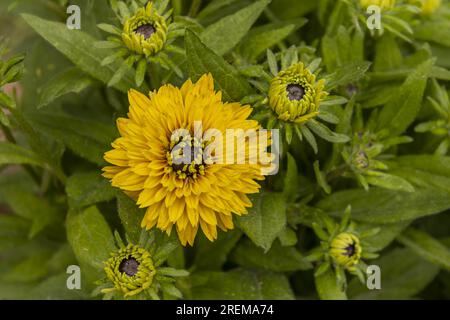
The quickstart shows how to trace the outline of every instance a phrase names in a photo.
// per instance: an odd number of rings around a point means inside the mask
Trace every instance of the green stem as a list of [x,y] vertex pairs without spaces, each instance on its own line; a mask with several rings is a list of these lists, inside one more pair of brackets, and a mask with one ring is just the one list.
[[188,15],[193,18],[195,18],[195,17],[198,13],[202,3],[202,0],[193,0],[190,8],[189,13]]
[[182,0],[172,0],[172,7],[174,11],[174,14],[175,16],[183,14],[182,13],[183,6],[182,4]]
[[335,179],[340,177],[345,173],[347,168],[347,164],[343,164],[338,167],[334,169],[326,174],[326,178],[327,182],[330,182]]

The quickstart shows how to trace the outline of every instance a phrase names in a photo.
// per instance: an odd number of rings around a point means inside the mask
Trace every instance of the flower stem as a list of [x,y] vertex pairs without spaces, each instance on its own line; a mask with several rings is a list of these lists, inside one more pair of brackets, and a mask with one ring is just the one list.
[[202,2],[202,0],[193,0],[190,8],[189,13],[188,15],[193,18],[196,16],[201,6]]

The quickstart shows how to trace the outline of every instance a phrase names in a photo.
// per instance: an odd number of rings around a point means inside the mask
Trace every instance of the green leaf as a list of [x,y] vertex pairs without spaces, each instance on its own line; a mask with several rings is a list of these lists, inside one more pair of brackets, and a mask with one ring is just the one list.
[[266,253],[260,248],[254,245],[250,240],[246,239],[240,243],[232,253],[231,258],[232,261],[243,267],[254,268],[261,268],[272,271],[281,272],[288,272],[302,270],[307,270],[312,268],[312,266],[294,246],[281,246],[279,241],[275,241],[270,250]]
[[[104,83],[108,83],[120,65],[120,61],[106,66],[101,66],[102,60],[111,54],[110,50],[100,49],[95,47],[96,40],[91,36],[79,30],[69,30],[65,24],[57,22],[49,21],[40,18],[29,14],[22,14],[23,19],[38,33],[58,50],[66,56],[77,66],[83,71]],[[129,73],[113,87],[123,92],[127,92],[127,90],[134,87],[133,75]]]
[[67,281],[68,275],[65,271],[56,275],[51,276],[40,283],[36,285],[30,290],[28,299],[45,300],[77,300],[88,299],[90,295],[89,291],[87,290],[88,286],[82,286],[80,290],[67,290]]
[[326,78],[326,90],[330,90],[335,88],[335,87],[357,82],[362,78],[363,78],[366,73],[371,65],[371,63],[367,61],[363,61],[361,62],[350,62],[336,69],[336,71],[332,74]]
[[41,283],[26,284],[14,282],[0,282],[0,299],[17,299],[40,300],[80,300],[89,298],[89,294],[82,286],[81,290],[68,290],[66,284],[68,275],[64,272],[45,279]]
[[434,189],[425,189],[417,188],[414,193],[390,190],[378,188],[371,188],[367,191],[360,189],[350,189],[334,193],[323,199],[317,203],[317,207],[322,209],[334,216],[341,216],[348,205],[352,205],[352,218],[356,220],[372,223],[378,223],[382,224],[399,222],[439,213],[450,208],[450,198],[447,192]]
[[298,241],[296,231],[291,228],[287,226],[286,226],[284,230],[282,230],[278,236],[278,238],[282,246],[294,246],[296,245]]
[[29,231],[29,238],[33,238],[47,226],[58,221],[61,217],[59,209],[49,203],[48,199],[39,197],[22,189],[15,186],[10,187],[5,187],[2,192],[9,206],[17,215],[22,217],[31,221],[31,227]]
[[175,277],[184,277],[189,275],[189,272],[185,270],[179,270],[174,268],[166,267],[161,267],[158,269],[158,273],[159,273],[166,276]]
[[375,236],[366,238],[363,240],[364,244],[371,247],[375,249],[375,251],[380,251],[392,243],[401,232],[412,222],[408,221],[403,222],[386,224],[358,223],[358,232],[362,233],[363,232],[374,229],[379,228],[380,230]]
[[276,57],[274,53],[269,48],[267,51],[267,60],[269,67],[270,71],[274,77],[275,76],[277,75],[279,71],[278,69],[278,65]]
[[416,229],[410,228],[397,237],[398,241],[426,260],[441,267],[445,269],[450,270],[450,250],[443,244],[429,235],[425,232]]
[[101,171],[98,172],[76,173],[69,177],[66,183],[66,192],[68,196],[70,208],[80,208],[100,202],[112,200],[116,193],[115,189],[111,186],[109,181],[101,176]]
[[310,120],[306,122],[306,126],[316,134],[325,140],[330,142],[337,143],[344,143],[349,141],[350,139],[349,137],[343,134],[336,133],[331,131],[328,127],[317,121],[313,119]]
[[246,7],[231,15],[225,17],[209,26],[201,33],[200,38],[210,49],[220,56],[225,54],[235,47],[245,35],[271,0],[260,0]]
[[413,184],[422,188],[435,188],[444,190],[450,193],[450,157],[433,155],[410,155],[406,156],[401,156],[385,163],[390,167],[389,173],[390,172],[407,180]]
[[113,141],[116,135],[114,126],[109,126],[96,121],[88,120],[65,115],[60,115],[40,112],[42,113],[31,114],[27,117],[32,121],[36,128],[57,140],[63,143],[81,157],[100,165],[104,165],[103,155],[109,148],[110,143]]
[[76,68],[72,68],[67,70],[56,76],[43,86],[40,90],[40,94],[39,103],[37,108],[40,108],[49,104],[59,97],[69,93],[79,93],[85,89],[93,84],[93,80],[83,72]]
[[298,170],[296,162],[294,157],[289,153],[287,153],[287,170],[286,175],[284,179],[284,185],[283,192],[287,197],[289,201],[294,201],[297,196],[298,198],[298,192],[300,188],[300,181],[298,175]]
[[304,16],[312,11],[317,7],[318,3],[317,1],[302,1],[280,0],[275,0],[270,4],[269,9],[274,13],[276,17],[282,20],[290,19]]
[[6,250],[16,248],[27,241],[30,227],[30,223],[25,219],[18,216],[12,215],[5,215],[1,214],[0,217],[0,250]]
[[20,109],[9,109],[16,126],[25,136],[30,147],[39,157],[41,161],[48,165],[46,168],[50,169],[58,178],[61,182],[65,182],[65,176],[60,165],[60,160],[62,155],[63,149],[61,145],[55,145],[51,146],[47,143],[48,144],[44,143],[43,138],[35,129],[30,123],[28,119],[25,118]]
[[41,279],[46,276],[49,270],[47,265],[48,261],[51,257],[51,253],[49,249],[45,250],[45,249],[38,252],[34,252],[33,256],[27,257],[16,264],[6,273],[2,275],[2,280],[4,280],[17,283],[37,281]]
[[220,270],[222,266],[226,261],[229,253],[233,249],[240,238],[241,238],[242,234],[239,230],[234,230],[224,233],[219,233],[218,239],[213,242],[211,242],[204,237],[201,237],[199,241],[196,245],[197,250],[195,255],[194,264],[198,270]]
[[8,95],[2,91],[0,91],[0,106],[4,106],[11,109],[16,107],[16,104],[14,100]]
[[241,216],[236,219],[237,224],[242,231],[258,246],[268,251],[277,236],[284,228],[286,224],[286,199],[284,195],[279,193],[260,193],[253,198],[253,207],[248,210],[248,214]]
[[308,20],[301,18],[294,21],[285,21],[272,23],[255,28],[252,30],[243,38],[239,47],[242,55],[250,61],[255,62],[258,57],[268,49],[280,42],[288,36],[295,30],[304,25]]
[[180,243],[177,236],[175,232],[171,232],[170,236],[158,229],[154,229],[149,232],[152,237],[154,237],[153,247],[151,251],[155,265],[158,266],[168,259],[169,255],[180,246]]
[[376,43],[376,53],[374,65],[374,71],[390,70],[395,69],[401,66],[403,58],[397,39],[391,34],[385,33]]
[[439,271],[438,267],[420,258],[408,249],[394,249],[377,260],[371,261],[371,265],[379,265],[381,272],[381,290],[369,290],[366,285],[361,283],[358,279],[353,279],[350,283],[347,290],[348,294],[351,299],[362,299],[367,300],[380,299],[410,299],[416,295],[432,281]]
[[193,32],[186,30],[185,42],[186,52],[190,67],[191,78],[197,79],[208,72],[212,74],[217,85],[222,92],[225,100],[241,101],[240,99],[252,93],[251,87],[243,78],[239,76],[238,71],[221,57],[215,54],[212,50],[205,46]]
[[255,271],[238,269],[227,272],[205,272],[197,273],[192,275],[192,294],[194,299],[246,300],[265,300],[269,299],[280,300],[289,300],[294,299],[294,295],[287,279],[284,275],[272,273],[264,271]]
[[98,28],[108,33],[114,34],[117,35],[121,35],[122,31],[118,28],[112,25],[104,23],[102,23],[97,25]]
[[336,278],[334,273],[332,269],[328,269],[328,270],[315,277],[315,283],[318,295],[319,295],[320,299],[325,300],[347,300],[347,296],[345,292],[338,286]]
[[211,15],[219,10],[231,5],[235,2],[239,1],[237,0],[213,0],[205,6],[205,7],[197,16],[198,19],[201,20]]
[[10,120],[1,107],[0,108],[0,122],[3,126],[7,127],[11,127],[9,126],[11,125]]
[[450,24],[448,20],[444,19],[434,20],[433,20],[420,23],[415,26],[414,32],[414,36],[416,39],[435,42],[436,43],[441,44],[447,47],[450,47],[450,36],[448,32],[446,32],[450,29]]
[[110,253],[116,250],[114,237],[108,224],[100,212],[94,205],[80,212],[69,211],[66,222],[67,236],[69,242],[73,250],[78,261],[84,266],[90,267],[99,278],[103,270],[105,261],[109,259]]
[[0,165],[11,164],[29,164],[34,165],[43,166],[43,162],[41,158],[31,150],[27,149],[15,144],[8,142],[0,141]]
[[327,182],[326,179],[325,174],[320,170],[319,161],[315,161],[313,165],[314,172],[316,177],[317,183],[325,192],[325,193],[330,194],[331,192],[331,188]]
[[301,135],[305,137],[306,140],[313,149],[315,154],[319,153],[318,152],[318,149],[317,142],[313,134],[308,128],[307,126],[303,125],[299,126],[296,127],[299,128]]
[[381,187],[388,189],[405,191],[406,192],[414,192],[414,187],[406,180],[400,177],[382,172],[376,171],[376,175],[365,175],[364,177],[369,184]]
[[141,59],[138,63],[137,65],[135,79],[136,85],[141,86],[144,81],[146,72],[147,70],[147,62],[145,59]]
[[126,195],[121,192],[117,192],[117,203],[119,216],[128,238],[132,243],[138,243],[142,229],[141,226],[141,222],[145,214],[145,210],[139,208],[135,201],[134,201]]
[[378,125],[378,129],[388,129],[391,136],[399,135],[404,132],[415,119],[420,110],[426,84],[434,63],[434,59],[431,59],[418,66],[416,70],[409,75],[398,91],[381,111],[379,115]]

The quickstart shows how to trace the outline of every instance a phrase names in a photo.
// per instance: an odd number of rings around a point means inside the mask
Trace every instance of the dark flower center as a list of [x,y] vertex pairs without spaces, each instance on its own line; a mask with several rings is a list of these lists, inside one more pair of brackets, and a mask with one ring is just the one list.
[[198,139],[194,137],[189,140],[183,140],[180,138],[176,139],[171,142],[171,147],[169,151],[169,162],[173,169],[177,174],[180,178],[186,178],[191,177],[196,178],[200,174],[201,176],[204,172],[206,165],[204,157],[203,159],[205,145]]
[[364,151],[360,150],[356,155],[356,160],[355,158],[356,165],[360,168],[364,169],[368,167],[369,165],[369,160],[366,153]]
[[143,35],[145,40],[149,39],[156,31],[156,28],[151,24],[145,24],[138,27],[133,31],[138,34]]
[[293,101],[294,100],[298,101],[302,99],[304,95],[305,91],[305,90],[301,85],[295,84],[289,84],[286,88],[287,93],[288,91],[288,96],[289,100]]
[[[186,171],[184,167],[187,165],[191,164],[196,158],[196,157],[198,154],[202,155],[202,148],[200,147],[196,147],[192,146],[188,149],[190,149],[190,156],[191,157],[187,156],[185,161],[184,159],[177,163],[173,163],[172,167],[174,170],[175,171],[180,171],[178,170],[185,171]],[[200,164],[194,164],[197,170]],[[203,163],[204,162],[200,163],[203,164]]]
[[126,258],[122,260],[119,266],[119,271],[128,275],[129,276],[134,276],[138,271],[139,263],[136,259],[131,257],[132,258]]
[[344,249],[345,251],[344,255],[348,257],[352,257],[355,253],[356,251],[356,247],[355,243],[353,243],[349,245]]
[[346,89],[347,93],[348,96],[350,97],[356,94],[357,94],[359,89],[357,85],[353,84],[349,84]]

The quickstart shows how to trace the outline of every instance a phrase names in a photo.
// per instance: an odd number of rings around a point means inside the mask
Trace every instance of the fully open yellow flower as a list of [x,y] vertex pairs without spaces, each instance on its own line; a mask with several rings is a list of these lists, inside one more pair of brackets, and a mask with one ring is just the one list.
[[394,0],[360,0],[360,5],[364,8],[366,8],[372,5],[375,5],[379,7],[383,10],[393,9],[391,8],[395,7],[396,1]]
[[[175,225],[182,244],[193,244],[199,225],[207,238],[212,241],[217,238],[217,227],[225,231],[233,228],[232,213],[240,215],[248,213],[246,208],[253,206],[246,194],[257,193],[260,187],[254,180],[263,180],[261,165],[256,162],[249,163],[251,156],[246,151],[245,163],[238,164],[218,163],[204,156],[205,149],[215,140],[196,135],[194,124],[201,122],[203,133],[210,129],[225,135],[226,129],[259,130],[259,125],[257,121],[247,119],[253,110],[248,106],[243,106],[238,103],[223,103],[221,91],[215,93],[213,77],[209,74],[203,76],[195,85],[188,79],[180,89],[171,85],[164,85],[157,91],[151,93],[148,97],[133,90],[129,91],[130,110],[127,118],[118,118],[117,124],[121,137],[112,143],[113,149],[105,154],[105,160],[114,165],[103,168],[104,176],[111,179],[112,185],[123,190],[136,201],[141,208],[148,208],[140,226],[150,229],[154,226],[169,233]],[[177,162],[179,154],[176,147],[187,147],[194,159],[188,163]],[[266,150],[270,139],[259,139],[256,148]],[[174,134],[180,129],[185,129],[193,136],[187,138]],[[219,147],[216,154],[211,154],[216,157],[221,154]],[[247,151],[256,146],[249,146]]]
[[442,3],[442,1],[440,0],[409,0],[409,3],[417,5],[421,8],[421,14],[425,15],[429,15],[433,13],[437,10],[438,10]]

